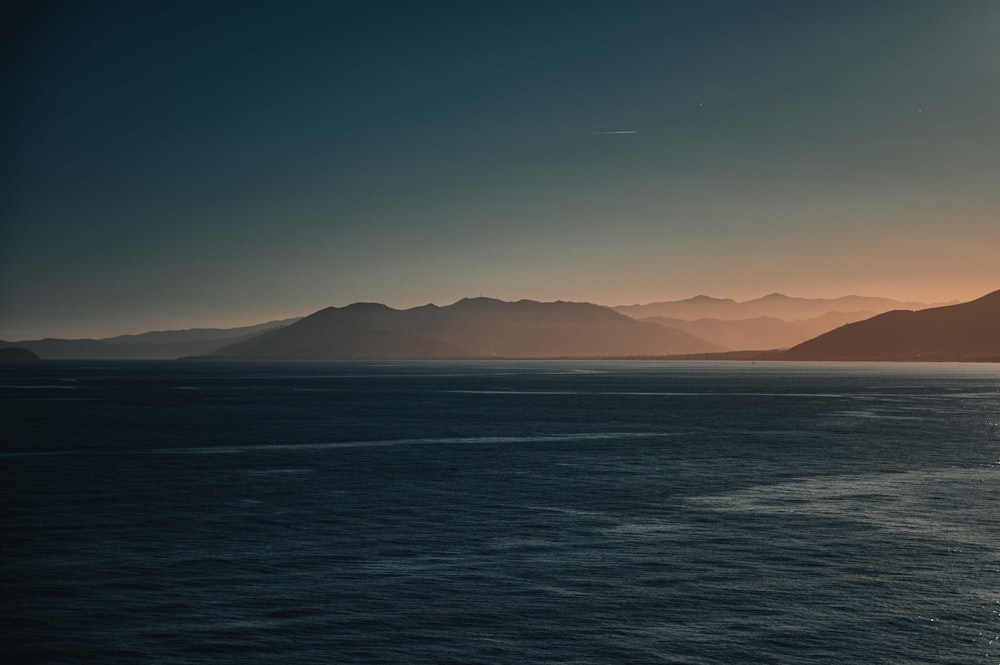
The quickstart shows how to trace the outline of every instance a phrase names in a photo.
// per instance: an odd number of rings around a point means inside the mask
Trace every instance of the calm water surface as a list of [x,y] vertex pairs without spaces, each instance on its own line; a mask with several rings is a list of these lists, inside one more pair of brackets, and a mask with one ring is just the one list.
[[11,663],[862,663],[995,664],[1000,656],[1000,366],[565,362],[310,363],[56,362],[0,365],[0,660]]

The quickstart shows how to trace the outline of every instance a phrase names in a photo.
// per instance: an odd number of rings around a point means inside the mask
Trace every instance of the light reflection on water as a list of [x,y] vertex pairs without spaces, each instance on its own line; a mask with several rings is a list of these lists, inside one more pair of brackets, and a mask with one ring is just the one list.
[[[45,363],[35,368],[0,368],[2,526],[0,629],[11,662],[66,662],[693,663],[994,662],[986,654],[999,633],[1000,530],[994,513],[1000,502],[1000,373],[995,366],[684,363],[137,363]],[[81,401],[53,401],[64,378],[75,379]]]

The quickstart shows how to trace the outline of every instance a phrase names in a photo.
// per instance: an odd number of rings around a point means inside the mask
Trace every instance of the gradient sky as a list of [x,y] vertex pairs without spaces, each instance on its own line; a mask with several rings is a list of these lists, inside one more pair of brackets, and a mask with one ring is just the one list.
[[701,293],[744,300],[774,291],[803,296],[876,295],[925,301],[969,299],[1000,288],[1000,6],[998,2],[367,2],[52,2],[20,0],[0,8],[3,90],[0,177],[0,338],[99,336],[155,329],[248,324],[363,300],[405,307],[477,295],[622,304],[681,298]]

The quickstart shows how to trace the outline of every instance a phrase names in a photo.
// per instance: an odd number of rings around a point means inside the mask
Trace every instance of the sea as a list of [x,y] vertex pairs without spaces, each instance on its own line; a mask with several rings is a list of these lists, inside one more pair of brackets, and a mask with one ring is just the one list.
[[365,362],[45,361],[0,364],[0,663],[291,663],[812,664],[1000,664],[1000,365],[601,361]]

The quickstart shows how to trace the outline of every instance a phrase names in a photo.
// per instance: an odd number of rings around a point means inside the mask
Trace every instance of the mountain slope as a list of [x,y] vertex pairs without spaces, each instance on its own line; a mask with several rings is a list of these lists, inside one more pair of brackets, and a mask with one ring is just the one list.
[[15,361],[36,360],[40,359],[37,355],[26,349],[17,347],[6,346],[4,347],[0,347],[0,360],[5,361]]
[[232,343],[233,339],[240,337],[247,337],[289,325],[300,318],[281,319],[253,325],[230,328],[198,328],[178,330],[156,331],[134,334],[120,335],[98,340],[111,344],[155,344],[159,345],[182,344],[201,342],[213,342]]
[[508,302],[486,298],[464,299],[445,307],[430,305],[404,310],[396,310],[380,304],[360,303],[341,308],[326,308],[289,326],[222,349],[210,355],[215,357],[291,359],[386,358],[486,358],[491,357],[540,358],[663,355],[720,350],[717,346],[681,331],[636,321],[607,308],[586,303],[518,301]]
[[983,360],[1000,361],[1000,291],[996,291],[969,303],[912,311],[892,311],[869,319],[844,326],[796,346],[785,353],[785,358],[800,360],[866,360],[921,361],[958,361]]
[[29,350],[45,359],[167,359],[210,353],[222,347],[286,325],[299,319],[280,320],[256,325],[227,329],[214,328],[151,332],[134,335],[124,335],[97,340],[93,339],[65,339],[49,338],[38,340],[28,340],[10,343]]

